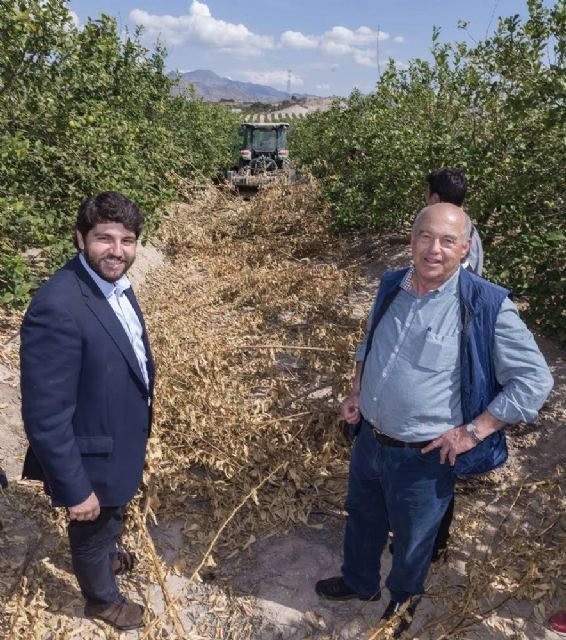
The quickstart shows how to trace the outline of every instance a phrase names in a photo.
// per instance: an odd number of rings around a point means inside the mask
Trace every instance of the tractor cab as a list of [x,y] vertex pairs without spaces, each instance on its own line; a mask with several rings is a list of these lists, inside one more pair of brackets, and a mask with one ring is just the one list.
[[241,150],[239,163],[240,169],[249,168],[252,174],[280,169],[288,162],[287,135],[288,123],[243,123],[240,128],[243,138],[243,146]]
[[288,123],[245,123],[240,124],[240,132],[242,136],[242,146],[240,150],[238,171],[230,170],[227,176],[230,183],[240,189],[248,188],[254,190],[275,182],[288,184],[294,178],[294,171],[290,168],[287,140]]

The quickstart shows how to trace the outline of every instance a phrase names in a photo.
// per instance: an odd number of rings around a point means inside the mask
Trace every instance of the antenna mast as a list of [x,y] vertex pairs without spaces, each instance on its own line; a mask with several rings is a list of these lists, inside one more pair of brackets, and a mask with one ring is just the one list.
[[377,68],[377,72],[378,82],[380,79],[380,52],[379,47],[380,27],[378,23],[377,27],[376,46],[376,56]]

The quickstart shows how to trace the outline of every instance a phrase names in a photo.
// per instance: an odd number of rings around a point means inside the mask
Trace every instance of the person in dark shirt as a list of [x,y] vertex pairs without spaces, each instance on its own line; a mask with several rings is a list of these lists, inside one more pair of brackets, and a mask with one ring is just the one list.
[[[428,191],[425,204],[430,205],[442,202],[451,203],[461,207],[464,201],[467,189],[467,181],[465,175],[460,169],[452,168],[441,168],[430,173],[427,177],[428,187]],[[463,263],[464,267],[480,276],[482,275],[483,267],[483,248],[481,239],[475,226],[472,223],[471,240],[471,247]]]

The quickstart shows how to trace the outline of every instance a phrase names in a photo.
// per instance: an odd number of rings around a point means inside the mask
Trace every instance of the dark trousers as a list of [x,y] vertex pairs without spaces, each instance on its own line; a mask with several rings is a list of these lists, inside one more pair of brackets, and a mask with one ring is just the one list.
[[348,587],[359,594],[370,595],[380,591],[381,554],[391,529],[394,535],[395,547],[392,568],[386,583],[393,599],[401,602],[424,591],[424,581],[430,565],[434,543],[440,523],[453,497],[455,475],[450,464],[440,464],[438,449],[426,454],[415,448],[398,448],[384,445],[376,441],[368,424],[364,422],[354,444],[350,464],[348,495],[346,502],[347,517],[344,547],[343,577]]
[[73,570],[78,581],[83,596],[87,602],[93,604],[120,603],[124,600],[119,592],[112,566],[112,561],[116,554],[118,541],[122,532],[124,507],[102,507],[99,517],[93,521],[71,521],[68,526],[68,534],[71,552]]
[[434,545],[434,552],[442,551],[447,547],[450,536],[450,528],[454,514],[454,496],[452,499],[448,507],[440,524],[437,536],[436,537]]

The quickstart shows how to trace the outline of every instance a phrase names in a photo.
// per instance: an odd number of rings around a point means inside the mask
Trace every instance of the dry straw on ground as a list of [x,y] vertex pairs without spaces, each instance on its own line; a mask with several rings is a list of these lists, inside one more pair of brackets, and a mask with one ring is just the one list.
[[[318,209],[316,185],[306,184],[292,187],[274,186],[246,203],[228,191],[210,188],[191,203],[172,206],[158,238],[168,255],[167,263],[150,274],[141,296],[157,362],[155,419],[142,492],[132,507],[127,542],[142,558],[136,580],[125,585],[154,584],[164,591],[165,609],[149,612],[145,638],[254,638],[252,608],[231,598],[229,584],[222,582],[224,564],[234,561],[257,540],[299,524],[313,525],[311,514],[341,511],[346,483],[348,448],[338,427],[337,406],[351,376],[354,348],[364,326],[352,314],[350,297],[359,288],[363,265],[352,257],[352,238],[329,234]],[[490,617],[507,598],[529,598],[540,604],[538,615],[545,617],[543,605],[565,595],[560,582],[566,560],[564,509],[560,469],[531,479],[516,477],[517,469],[509,468],[493,477],[461,486],[455,539],[471,558],[459,584],[443,584],[441,569],[432,576],[430,590],[442,613],[428,621],[429,638],[466,638],[470,627],[489,623]],[[42,638],[103,637],[99,627],[84,622],[78,637],[72,614],[81,601],[69,573],[62,519],[51,517],[45,500],[29,487],[21,487],[12,508],[34,512],[43,532],[29,550],[26,564],[1,568],[11,579],[3,609],[2,630],[7,638]],[[181,519],[186,544],[177,551],[173,566],[167,566],[156,552],[146,524]],[[167,592],[166,575],[173,571],[195,580],[195,596],[207,606],[189,629],[179,616],[180,598]],[[222,594],[206,587],[211,576],[224,587]],[[565,418],[562,408],[545,416],[552,421]],[[52,611],[63,613],[54,629]],[[328,631],[311,637],[332,638]],[[386,636],[378,630],[374,639]]]

